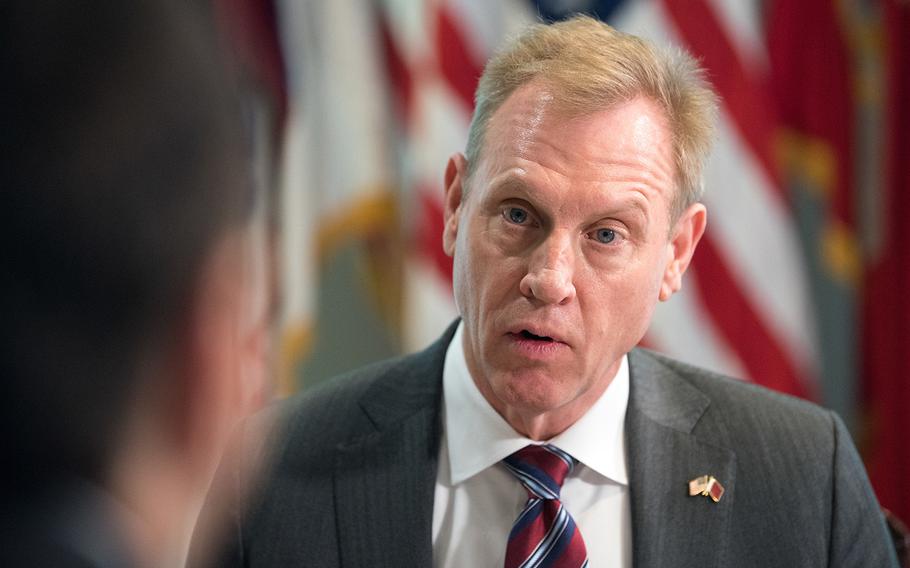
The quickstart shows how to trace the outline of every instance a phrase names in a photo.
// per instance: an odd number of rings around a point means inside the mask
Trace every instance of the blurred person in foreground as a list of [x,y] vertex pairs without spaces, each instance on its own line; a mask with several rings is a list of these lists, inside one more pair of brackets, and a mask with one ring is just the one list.
[[255,342],[262,330],[250,271],[249,218],[254,201],[236,91],[209,16],[194,3],[159,0],[100,0],[88,2],[28,0],[4,2],[0,8],[2,75],[2,174],[0,308],[2,314],[0,424],[4,465],[0,472],[0,565],[115,567],[174,565],[186,540],[194,506],[199,504],[226,437],[243,411],[249,382],[261,368]]
[[445,171],[445,251],[454,257],[454,294],[461,317],[427,350],[352,372],[284,404],[275,414],[274,471],[238,524],[221,566],[435,566],[439,567],[598,566],[895,566],[895,560],[883,519],[859,457],[841,420],[828,410],[638,348],[656,304],[677,292],[707,222],[699,183],[713,134],[715,97],[690,56],[659,51],[653,44],[580,16],[559,24],[533,26],[489,61],[480,81],[466,153],[452,156]]

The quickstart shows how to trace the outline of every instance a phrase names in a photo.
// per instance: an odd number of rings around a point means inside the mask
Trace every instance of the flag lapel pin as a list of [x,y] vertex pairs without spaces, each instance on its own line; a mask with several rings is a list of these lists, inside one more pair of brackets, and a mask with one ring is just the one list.
[[720,501],[725,491],[723,487],[715,477],[709,475],[705,475],[689,481],[689,496],[700,495],[710,497],[715,503]]

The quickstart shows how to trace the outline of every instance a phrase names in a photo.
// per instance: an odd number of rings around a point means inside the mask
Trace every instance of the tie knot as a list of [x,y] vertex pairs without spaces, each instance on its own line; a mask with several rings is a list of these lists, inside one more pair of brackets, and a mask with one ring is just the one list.
[[566,477],[574,468],[575,460],[567,453],[552,445],[530,445],[514,453],[503,460],[504,464],[511,473],[517,477],[527,490],[530,496],[546,500],[559,498],[561,487]]

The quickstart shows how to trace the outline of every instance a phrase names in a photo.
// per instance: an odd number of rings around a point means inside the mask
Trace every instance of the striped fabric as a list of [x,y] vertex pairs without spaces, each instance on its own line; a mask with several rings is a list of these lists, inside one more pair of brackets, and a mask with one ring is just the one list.
[[571,456],[552,445],[530,445],[502,460],[503,464],[522,484],[528,492],[528,501],[513,525],[509,538],[505,562],[505,568],[535,568],[540,567],[571,568],[588,567],[588,561],[584,541],[572,518],[559,499],[561,487],[566,477],[574,469],[575,461]]

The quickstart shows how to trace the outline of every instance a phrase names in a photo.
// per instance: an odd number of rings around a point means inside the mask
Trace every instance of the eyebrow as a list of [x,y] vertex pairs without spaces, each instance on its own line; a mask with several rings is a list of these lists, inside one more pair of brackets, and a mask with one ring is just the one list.
[[612,208],[611,211],[618,213],[624,213],[630,211],[636,212],[646,221],[650,219],[650,216],[647,209],[643,204],[641,199],[631,198],[623,198],[621,202],[617,206]]
[[519,176],[516,176],[512,170],[509,171],[494,178],[489,185],[491,193],[499,192],[508,189],[514,189],[519,190],[529,195],[534,193],[534,188]]
[[[520,177],[515,175],[511,172],[506,172],[491,182],[489,195],[492,199],[499,197],[501,193],[511,190],[521,193],[526,200],[533,205],[541,204],[541,200],[537,196],[533,185],[528,183]],[[600,219],[629,212],[634,212],[646,222],[651,219],[647,209],[640,198],[629,196],[620,198],[620,200],[605,207],[597,207],[597,213],[589,217]]]

